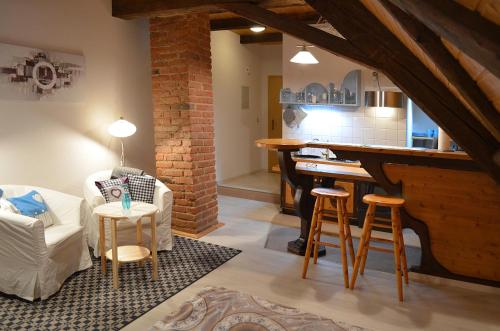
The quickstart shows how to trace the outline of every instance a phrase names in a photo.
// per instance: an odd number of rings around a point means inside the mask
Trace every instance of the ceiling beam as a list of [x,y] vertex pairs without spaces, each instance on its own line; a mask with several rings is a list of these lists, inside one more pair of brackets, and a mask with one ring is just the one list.
[[[218,4],[240,2],[243,0],[146,0],[112,0],[112,16],[126,19],[143,18],[148,18],[157,16],[177,14],[182,14],[190,11],[191,10],[208,10],[212,8],[216,8]],[[260,2],[260,0],[246,0],[246,2]]]
[[[332,0],[327,1],[317,0],[305,0],[356,47],[363,51],[385,74],[389,78],[397,85],[428,115],[441,127],[488,173],[498,182],[500,182],[500,165],[495,164],[494,157],[499,148],[499,143],[491,134],[469,111],[456,96],[452,94],[446,86],[434,76],[432,72],[409,50],[368,10],[358,1]],[[363,19],[352,19],[354,17]]]
[[305,41],[339,56],[364,65],[374,67],[374,62],[366,54],[353,46],[346,40],[301,22],[289,19],[273,12],[252,4],[246,3],[227,3],[219,6],[240,16],[263,25],[271,27],[277,30]]
[[406,0],[391,0],[391,2],[407,12],[410,13],[440,36],[450,41],[461,50],[474,59],[498,77],[500,77],[500,26],[481,16],[478,12],[470,10],[453,0],[426,0],[422,1]]
[[282,33],[262,33],[258,34],[240,35],[240,44],[262,43],[281,43],[283,39],[283,37]]
[[[233,18],[221,19],[212,19],[210,22],[212,32],[213,31],[225,30],[246,29],[252,26],[256,25],[256,23],[241,17],[231,17]],[[312,24],[317,22],[321,18],[317,13],[313,11],[313,12],[298,13],[284,14],[279,14],[290,19],[300,21],[306,24]]]
[[486,96],[473,79],[447,49],[442,42],[439,36],[412,15],[405,12],[388,0],[379,0],[381,3],[389,12],[401,25],[412,39],[418,44],[433,61],[451,84],[457,88],[460,93],[469,104],[486,119],[489,124],[500,134],[500,114]]
[[123,19],[148,18],[160,16],[164,17],[202,11],[216,12],[219,4],[244,2],[249,3],[258,3],[264,8],[276,8],[276,9],[288,7],[303,7],[305,3],[303,0],[112,0],[112,15]]

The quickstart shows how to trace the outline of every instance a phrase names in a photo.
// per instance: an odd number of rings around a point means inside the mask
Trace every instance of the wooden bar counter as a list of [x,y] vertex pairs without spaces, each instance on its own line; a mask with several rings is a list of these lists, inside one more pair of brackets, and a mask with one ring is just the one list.
[[[403,227],[413,229],[420,238],[422,253],[420,264],[411,269],[415,271],[450,278],[500,286],[500,185],[478,167],[474,161],[464,152],[442,152],[435,150],[364,145],[327,143],[285,139],[262,139],[255,142],[257,146],[278,150],[281,175],[295,190],[294,204],[298,215],[301,219],[301,233],[299,238],[289,244],[289,251],[304,255],[314,201],[309,192],[314,185],[313,176],[331,178],[325,183],[332,185],[335,179],[349,178],[362,181],[374,181],[389,194],[403,196],[407,202],[401,212]],[[329,149],[340,158],[360,161],[362,168],[336,167],[307,167],[292,158],[292,153],[305,147]]]

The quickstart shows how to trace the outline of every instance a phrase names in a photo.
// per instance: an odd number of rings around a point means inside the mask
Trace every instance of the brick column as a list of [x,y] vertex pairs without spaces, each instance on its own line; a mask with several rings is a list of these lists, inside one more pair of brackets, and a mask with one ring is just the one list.
[[215,172],[214,119],[212,92],[210,36],[209,15],[205,13],[150,19],[151,58],[152,68],[152,86],[154,110],[154,127],[157,176],[167,184],[174,194],[172,225],[174,229],[192,233],[198,233],[217,223],[217,215],[218,211]]

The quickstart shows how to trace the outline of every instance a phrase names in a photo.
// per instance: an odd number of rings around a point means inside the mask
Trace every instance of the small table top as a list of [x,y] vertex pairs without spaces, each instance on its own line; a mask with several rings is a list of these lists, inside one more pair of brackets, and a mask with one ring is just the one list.
[[152,204],[142,202],[132,201],[130,210],[123,210],[121,201],[117,201],[97,206],[93,211],[96,214],[102,217],[118,219],[128,219],[134,221],[138,220],[142,217],[154,214],[158,211],[158,207]]

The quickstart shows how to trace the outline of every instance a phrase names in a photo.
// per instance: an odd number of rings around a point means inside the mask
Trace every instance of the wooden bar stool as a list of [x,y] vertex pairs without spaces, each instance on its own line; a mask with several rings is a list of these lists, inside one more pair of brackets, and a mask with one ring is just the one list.
[[[402,275],[402,271],[406,284],[408,284],[408,273],[405,249],[400,216],[400,207],[405,203],[404,199],[397,197],[373,194],[368,194],[363,197],[363,202],[369,205],[367,211],[354,266],[350,287],[353,290],[359,270],[363,275],[367,256],[369,249],[394,254],[395,269],[399,300],[403,302]],[[392,229],[393,240],[372,237],[371,232],[374,226],[384,228]],[[375,218],[375,211],[377,206],[391,207],[391,218],[389,223],[386,219]],[[388,249],[376,246],[371,246],[370,242],[393,243],[393,250]]]
[[[313,244],[314,242],[314,264],[317,264],[318,252],[319,246],[322,245],[331,247],[340,248],[341,252],[341,258],[343,269],[345,287],[348,288],[349,284],[346,247],[346,241],[348,242],[351,261],[354,264],[355,257],[352,239],[346,207],[350,194],[342,188],[336,187],[334,188],[316,188],[311,191],[311,195],[315,196],[316,200],[306,250],[302,277],[306,279],[307,270]],[[338,224],[338,234],[331,234],[339,237],[340,246],[336,244],[325,242],[321,242],[322,223],[329,223]],[[325,199],[331,199],[333,206],[336,206],[334,210],[325,210]],[[323,218],[328,214],[337,218],[337,221],[330,221]],[[334,205],[333,201],[337,202]]]

